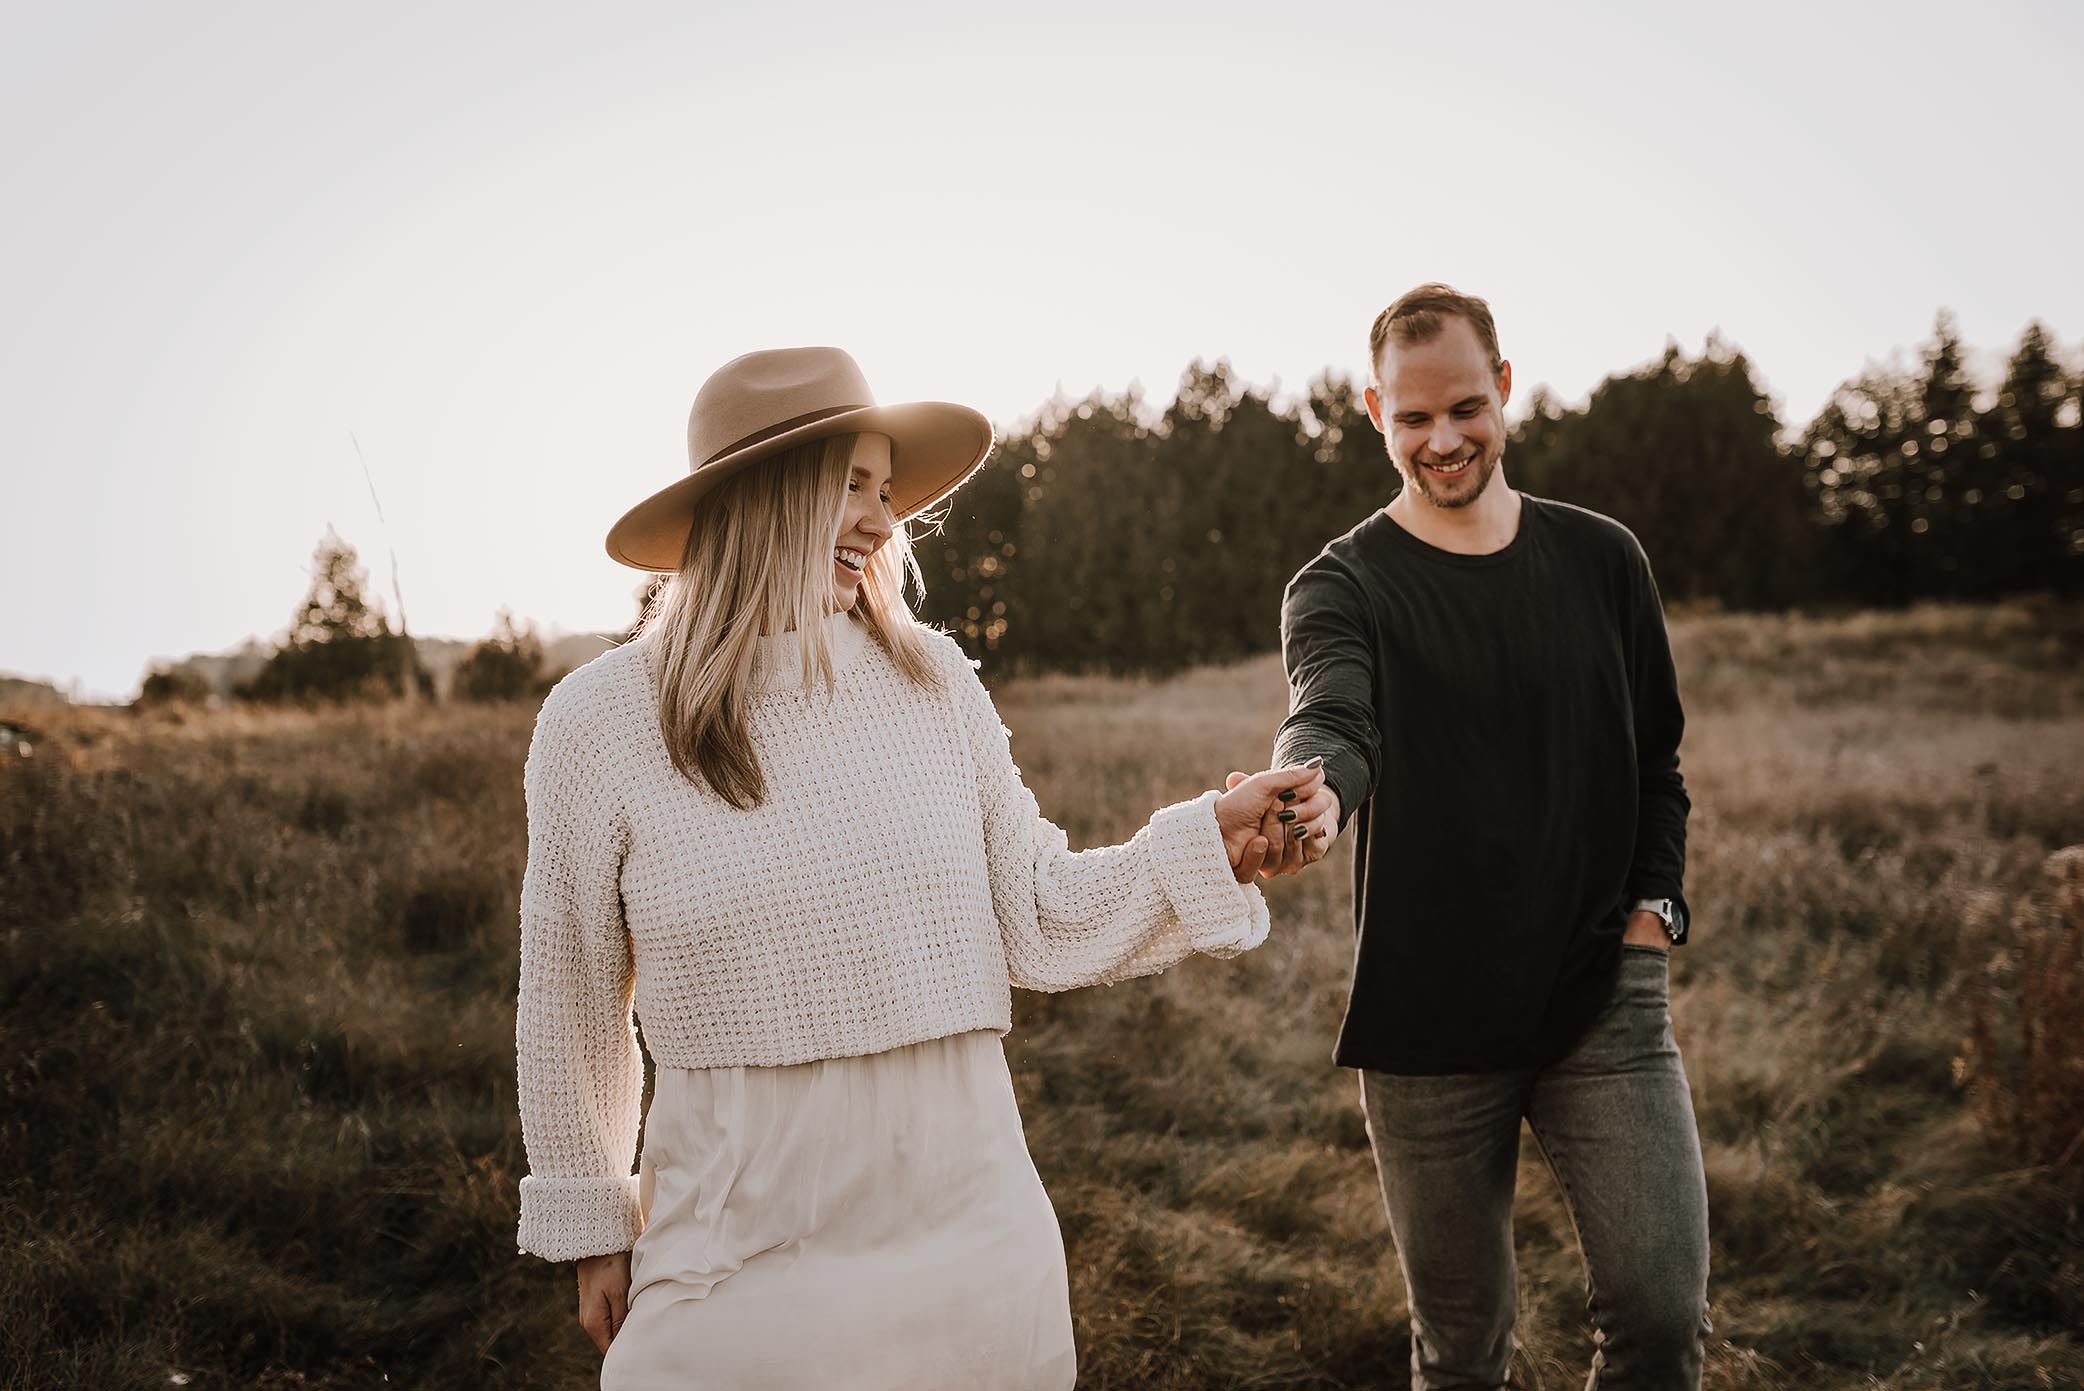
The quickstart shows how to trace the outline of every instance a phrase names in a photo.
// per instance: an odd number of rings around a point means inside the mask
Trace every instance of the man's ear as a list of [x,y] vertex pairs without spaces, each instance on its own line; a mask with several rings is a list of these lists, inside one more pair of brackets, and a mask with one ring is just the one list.
[[1375,389],[1371,386],[1364,389],[1364,401],[1368,416],[1379,432],[1387,434],[1381,413],[1380,399]]
[[1509,361],[1501,361],[1498,380],[1501,402],[1501,407],[1510,400],[1512,379],[1511,365]]

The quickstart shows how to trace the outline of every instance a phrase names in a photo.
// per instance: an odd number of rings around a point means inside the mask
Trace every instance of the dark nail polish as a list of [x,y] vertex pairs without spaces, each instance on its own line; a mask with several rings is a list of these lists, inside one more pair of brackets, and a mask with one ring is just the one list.
[[1322,755],[1314,756],[1303,765],[1304,768],[1313,769],[1320,767],[1324,761]]
[[1291,789],[1282,791],[1277,795],[1282,802],[1291,802],[1296,798],[1296,793]]
[[1284,809],[1277,813],[1277,819],[1283,822],[1291,822],[1297,819],[1297,812],[1292,809]]

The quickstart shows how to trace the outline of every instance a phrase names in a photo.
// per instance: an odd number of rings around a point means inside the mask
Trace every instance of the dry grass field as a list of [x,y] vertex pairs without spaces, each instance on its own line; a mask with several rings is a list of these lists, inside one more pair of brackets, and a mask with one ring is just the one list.
[[[36,748],[0,767],[0,1377],[9,1387],[585,1387],[598,1363],[572,1318],[570,1273],[513,1253],[514,1191],[523,1163],[513,1092],[512,1020],[523,831],[520,771],[532,710],[370,708],[327,713],[23,712]],[[2084,840],[2084,611],[2024,604],[1818,619],[1702,615],[1673,623],[1685,697],[1695,941],[1673,959],[1674,1013],[1704,1133],[1713,1228],[1711,1388],[2023,1388],[2084,1386],[2084,869],[2050,857]],[[1320,872],[1272,884],[1273,939],[1237,962],[1193,961],[1163,978],[1058,997],[1021,996],[1008,1048],[1037,1164],[1058,1208],[1069,1252],[1085,1386],[1117,1388],[1405,1386],[1408,1326],[1359,1118],[1355,1077],[1328,1063],[1351,952],[1344,850]],[[1155,682],[1057,677],[1009,683],[998,695],[1029,785],[1078,845],[1126,837],[1152,808],[1262,762],[1285,696],[1277,659]],[[1569,1220],[1529,1146],[1520,1195],[1522,1385],[1576,1387],[1591,1350]]]

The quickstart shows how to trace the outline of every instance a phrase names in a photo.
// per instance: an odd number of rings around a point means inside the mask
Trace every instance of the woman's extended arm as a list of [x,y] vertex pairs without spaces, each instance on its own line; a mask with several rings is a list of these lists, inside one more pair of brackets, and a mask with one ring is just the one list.
[[1267,933],[1266,905],[1256,885],[1237,883],[1232,865],[1245,856],[1265,814],[1284,788],[1307,800],[1324,786],[1318,769],[1283,769],[1261,774],[1225,794],[1213,792],[1158,810],[1128,843],[1073,853],[1065,832],[1043,817],[1012,759],[1009,738],[984,687],[965,659],[957,659],[948,675],[962,716],[981,803],[992,892],[1013,985],[1033,990],[1062,990],[1160,972],[1195,951],[1227,958],[1259,944]]

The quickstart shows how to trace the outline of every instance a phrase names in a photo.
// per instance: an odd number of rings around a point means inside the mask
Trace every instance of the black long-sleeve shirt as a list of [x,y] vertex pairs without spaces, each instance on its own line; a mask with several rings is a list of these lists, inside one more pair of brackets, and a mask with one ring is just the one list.
[[1626,527],[1588,510],[1523,494],[1517,535],[1503,550],[1481,556],[1449,553],[1417,539],[1381,511],[1331,543],[1289,582],[1281,627],[1292,709],[1275,738],[1276,767],[1322,755],[1353,845],[1357,950],[1352,991],[1334,1057],[1339,1065],[1406,1074],[1482,1072],[1548,1064],[1569,1051],[1611,995],[1629,906],[1638,898],[1673,898],[1686,923],[1682,884],[1688,799],[1677,762],[1684,721],[1663,616],[1645,555]]

